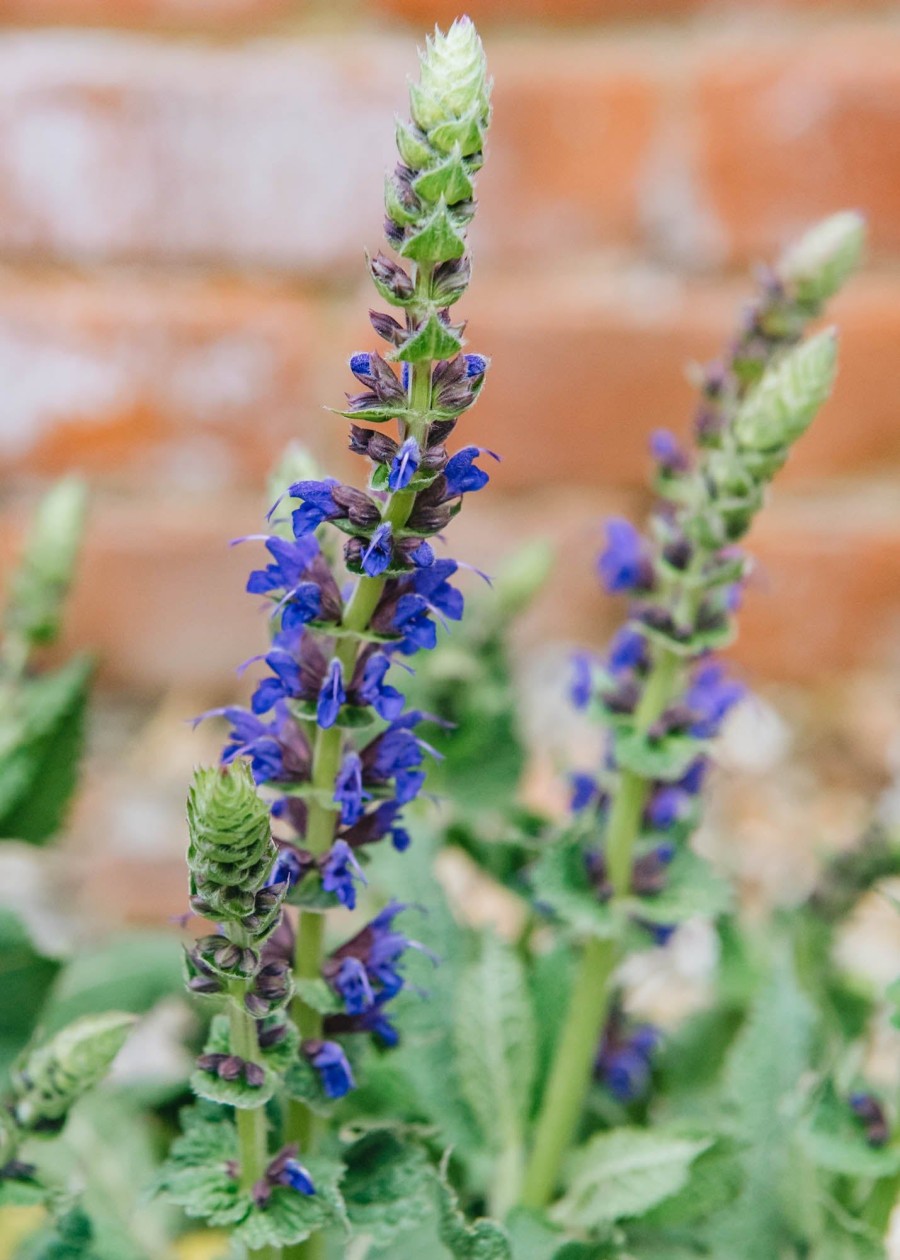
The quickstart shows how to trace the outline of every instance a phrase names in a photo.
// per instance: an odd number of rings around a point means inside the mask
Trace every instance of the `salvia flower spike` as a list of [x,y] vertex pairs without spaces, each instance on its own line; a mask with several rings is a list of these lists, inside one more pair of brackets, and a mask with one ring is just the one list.
[[584,882],[609,909],[617,931],[588,941],[537,1125],[524,1196],[531,1207],[543,1206],[552,1195],[587,1090],[612,1000],[612,979],[630,930],[644,930],[647,939],[664,944],[673,929],[654,912],[653,899],[675,878],[698,813],[698,796],[706,775],[709,743],[745,690],[710,654],[732,638],[741,585],[750,565],[738,546],[763,502],[767,486],[830,393],[835,376],[838,341],[830,328],[804,340],[807,327],[861,259],[864,230],[860,216],[845,212],[814,228],[768,273],[725,359],[702,372],[694,452],[663,431],[652,438],[660,500],[646,535],[626,521],[610,521],[597,569],[608,591],[631,597],[628,627],[616,637],[606,660],[577,659],[571,695],[581,707],[595,703],[610,733],[604,765],[596,776],[577,775],[572,800],[582,827],[591,837],[582,853]]
[[[467,238],[490,113],[490,89],[481,42],[471,21],[462,19],[428,39],[410,95],[410,119],[397,123],[398,164],[385,183],[385,233],[391,253],[379,252],[367,262],[376,291],[394,311],[371,310],[371,326],[383,349],[363,348],[348,358],[353,384],[341,414],[351,420],[350,449],[366,461],[369,476],[363,488],[321,476],[295,451],[274,491],[264,565],[251,573],[247,589],[267,605],[272,641],[248,708],[218,710],[231,724],[220,771],[198,771],[189,799],[191,899],[195,912],[217,924],[217,931],[196,941],[187,953],[188,984],[194,992],[227,1001],[230,1023],[215,1023],[193,1083],[198,1094],[235,1106],[242,1155],[235,1169],[251,1213],[266,1213],[268,1238],[279,1194],[296,1192],[315,1204],[319,1229],[328,1219],[309,1156],[316,1143],[316,1113],[356,1086],[353,1038],[391,1046],[398,1040],[389,1005],[404,986],[401,960],[413,943],[393,923],[406,907],[395,902],[329,956],[323,950],[323,910],[355,906],[373,847],[386,838],[400,851],[411,843],[401,814],[422,789],[430,747],[417,732],[427,715],[408,709],[390,674],[395,661],[435,647],[437,624],[460,620],[464,598],[454,583],[459,564],[442,553],[443,533],[467,497],[486,485],[489,453],[474,445],[448,450],[456,427],[483,387],[490,361],[464,348],[464,325],[450,314],[470,281]],[[270,1156],[264,1104],[277,1088],[286,1099],[285,1158]],[[296,937],[281,900],[299,908]]]

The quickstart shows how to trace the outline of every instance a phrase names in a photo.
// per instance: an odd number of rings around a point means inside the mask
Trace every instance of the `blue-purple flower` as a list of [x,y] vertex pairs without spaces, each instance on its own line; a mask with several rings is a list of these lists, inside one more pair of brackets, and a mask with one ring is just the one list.
[[606,545],[598,560],[599,573],[607,590],[612,594],[648,588],[652,583],[652,566],[644,539],[637,529],[628,521],[623,518],[611,518],[605,524]]

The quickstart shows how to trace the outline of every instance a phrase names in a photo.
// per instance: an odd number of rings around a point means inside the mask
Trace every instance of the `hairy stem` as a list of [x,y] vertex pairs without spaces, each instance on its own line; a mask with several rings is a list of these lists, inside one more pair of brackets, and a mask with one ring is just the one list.
[[[592,1078],[593,1065],[611,1003],[613,974],[619,959],[619,940],[614,938],[590,940],[585,944],[570,1000],[568,1012],[555,1052],[547,1087],[537,1121],[524,1184],[523,1203],[530,1208],[543,1208],[554,1195],[564,1158],[574,1138]],[[613,889],[613,906],[630,891],[632,859],[651,782],[630,770],[621,771],[611,805],[606,845],[609,876]],[[636,715],[637,728],[646,731],[668,706],[680,683],[680,659],[673,653],[661,648],[656,654]]]
[[[264,1107],[250,1108],[234,1108],[239,1146],[240,1180],[241,1190],[249,1194],[256,1182],[264,1175],[268,1160],[268,1142],[266,1112]],[[232,1000],[229,1005],[232,1051],[247,1061],[259,1061],[259,1050],[254,1022],[244,1007],[243,999],[246,986],[241,982],[233,982],[231,988]],[[259,1260],[280,1260],[282,1249],[267,1245],[250,1253]]]

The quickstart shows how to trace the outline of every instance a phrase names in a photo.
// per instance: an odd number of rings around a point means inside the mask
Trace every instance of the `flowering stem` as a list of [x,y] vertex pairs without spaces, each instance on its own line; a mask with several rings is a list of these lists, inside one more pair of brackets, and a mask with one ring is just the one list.
[[[591,1081],[594,1062],[611,1003],[613,974],[619,959],[619,939],[611,937],[586,942],[570,1000],[568,1015],[560,1036],[536,1127],[531,1157],[526,1172],[522,1203],[529,1208],[542,1208],[551,1200],[557,1185],[562,1162],[572,1142]],[[611,805],[606,846],[609,876],[613,888],[612,911],[615,916],[617,902],[630,892],[633,852],[652,781],[630,770],[621,771]],[[636,727],[645,732],[665,710],[680,684],[681,660],[674,652],[658,649],[635,717]]]
[[[305,847],[315,856],[321,856],[333,844],[336,808],[323,802],[333,793],[341,755],[341,728],[317,729],[312,762],[312,786],[317,792],[309,801]],[[360,575],[342,616],[343,635],[337,643],[336,654],[346,678],[352,676],[359,646],[355,635],[365,632],[384,592],[386,578]],[[323,959],[324,917],[320,912],[300,910],[294,974],[300,979],[319,979]],[[410,375],[409,406],[414,415],[409,424],[418,442],[424,446],[431,403],[432,361],[415,362]],[[316,1140],[316,1116],[302,1103],[293,1100],[288,1108],[287,1140],[299,1142],[302,1150],[309,1150]],[[395,533],[406,525],[415,505],[415,490],[398,490],[386,500],[382,518]],[[296,996],[291,1008],[302,1038],[321,1037],[322,1016]],[[322,1239],[314,1236],[286,1253],[288,1260],[316,1260]],[[422,266],[415,275],[416,292],[423,306],[429,303],[433,268]],[[421,317],[424,312],[415,310],[413,318]]]

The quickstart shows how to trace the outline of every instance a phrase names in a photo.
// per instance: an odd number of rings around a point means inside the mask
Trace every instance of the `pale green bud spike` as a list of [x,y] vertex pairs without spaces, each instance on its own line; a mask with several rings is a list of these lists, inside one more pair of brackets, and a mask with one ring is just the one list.
[[74,1103],[103,1079],[136,1021],[135,1015],[116,1012],[80,1018],[66,1027],[48,1043],[28,1053],[12,1075],[13,1116],[22,1128],[57,1128]]
[[740,408],[735,418],[733,431],[739,446],[749,451],[768,452],[789,446],[806,430],[820,407],[830,394],[836,373],[837,335],[835,329],[827,329],[785,354],[771,366]]
[[58,482],[41,501],[34,519],[19,567],[12,581],[6,619],[8,628],[35,644],[47,643],[58,635],[63,601],[71,582],[82,537],[86,507],[86,490],[83,482],[73,477]]
[[474,24],[468,17],[461,17],[453,22],[446,34],[435,28],[434,35],[426,39],[426,48],[420,55],[420,94],[432,104],[427,123],[417,118],[418,123],[427,130],[441,121],[451,118],[462,118],[470,114],[483,118],[489,110],[491,84],[487,80],[486,60],[482,44]]
[[256,893],[263,885],[276,855],[276,849],[271,834],[269,810],[258,794],[248,764],[237,760],[226,768],[198,768],[188,795],[187,811],[190,839],[188,854],[192,895],[204,904],[200,912],[210,917],[238,923],[253,911]]
[[804,303],[819,305],[835,294],[861,263],[865,244],[866,226],[863,216],[856,211],[844,211],[829,217],[812,228],[784,253],[777,270],[781,278],[794,287],[798,297]]

